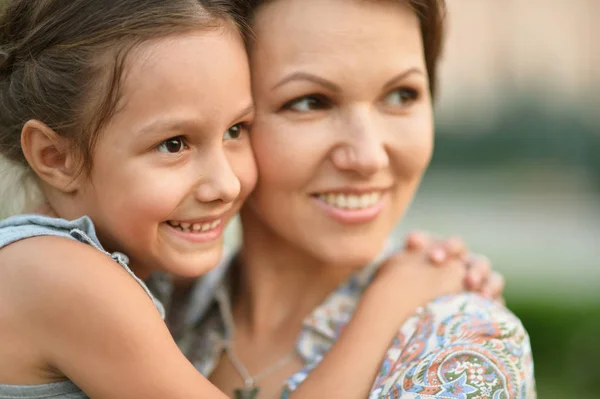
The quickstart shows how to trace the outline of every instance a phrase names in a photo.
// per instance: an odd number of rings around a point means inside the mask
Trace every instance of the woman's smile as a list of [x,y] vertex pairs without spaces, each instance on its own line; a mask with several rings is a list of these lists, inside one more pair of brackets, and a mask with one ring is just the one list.
[[381,213],[386,204],[388,196],[386,190],[376,189],[355,191],[347,190],[331,191],[324,193],[314,194],[312,198],[320,209],[322,209],[326,215],[341,223],[350,224],[368,223],[377,218]]

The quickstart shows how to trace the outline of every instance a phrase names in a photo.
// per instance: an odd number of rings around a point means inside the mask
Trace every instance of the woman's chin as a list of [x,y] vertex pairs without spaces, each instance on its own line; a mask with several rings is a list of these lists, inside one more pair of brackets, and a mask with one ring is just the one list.
[[320,256],[324,263],[336,268],[347,268],[358,269],[370,263],[376,259],[380,253],[384,245],[384,242],[379,245],[352,245],[336,247],[337,248],[324,249]]

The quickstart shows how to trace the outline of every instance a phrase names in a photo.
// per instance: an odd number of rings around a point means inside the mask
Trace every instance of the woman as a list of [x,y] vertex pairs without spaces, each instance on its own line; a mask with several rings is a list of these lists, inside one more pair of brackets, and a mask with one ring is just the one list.
[[[184,334],[180,345],[195,365],[225,392],[231,392],[246,380],[262,398],[285,397],[297,388],[335,342],[377,267],[372,261],[381,252],[388,235],[405,212],[429,162],[433,145],[432,100],[442,33],[443,1],[272,0],[254,1],[252,24],[255,34],[250,50],[256,117],[251,137],[259,169],[259,183],[241,212],[244,246],[235,260],[225,261],[230,271],[217,290],[217,300],[193,330]],[[441,298],[418,310],[406,320],[389,348],[369,394],[373,397],[535,398],[532,360],[528,337],[519,320],[502,306],[475,295],[464,294]],[[409,290],[410,281],[398,290]]]

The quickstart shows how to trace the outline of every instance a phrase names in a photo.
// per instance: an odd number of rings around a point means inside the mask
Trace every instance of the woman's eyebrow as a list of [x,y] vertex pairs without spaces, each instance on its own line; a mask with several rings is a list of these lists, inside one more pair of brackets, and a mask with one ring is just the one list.
[[295,72],[288,75],[275,84],[271,90],[274,90],[279,87],[290,82],[295,81],[308,81],[314,83],[323,87],[328,90],[336,93],[341,91],[340,87],[334,83],[328,80],[323,78],[316,75],[305,72]]
[[383,87],[384,90],[390,89],[394,87],[397,83],[403,80],[409,76],[413,74],[416,74],[425,75],[425,73],[422,68],[416,67],[412,67],[400,73],[388,81]]

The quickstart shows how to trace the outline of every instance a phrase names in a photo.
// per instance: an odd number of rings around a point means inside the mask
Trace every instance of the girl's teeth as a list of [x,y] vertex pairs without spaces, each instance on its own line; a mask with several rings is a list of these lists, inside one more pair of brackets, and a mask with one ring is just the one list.
[[322,194],[318,196],[319,199],[332,206],[342,209],[363,209],[372,207],[377,204],[381,198],[381,192],[374,192],[360,195],[350,194],[333,194],[335,193]]
[[192,223],[186,222],[168,221],[168,224],[177,229],[184,232],[206,232],[214,229],[221,224],[221,218],[209,223]]

